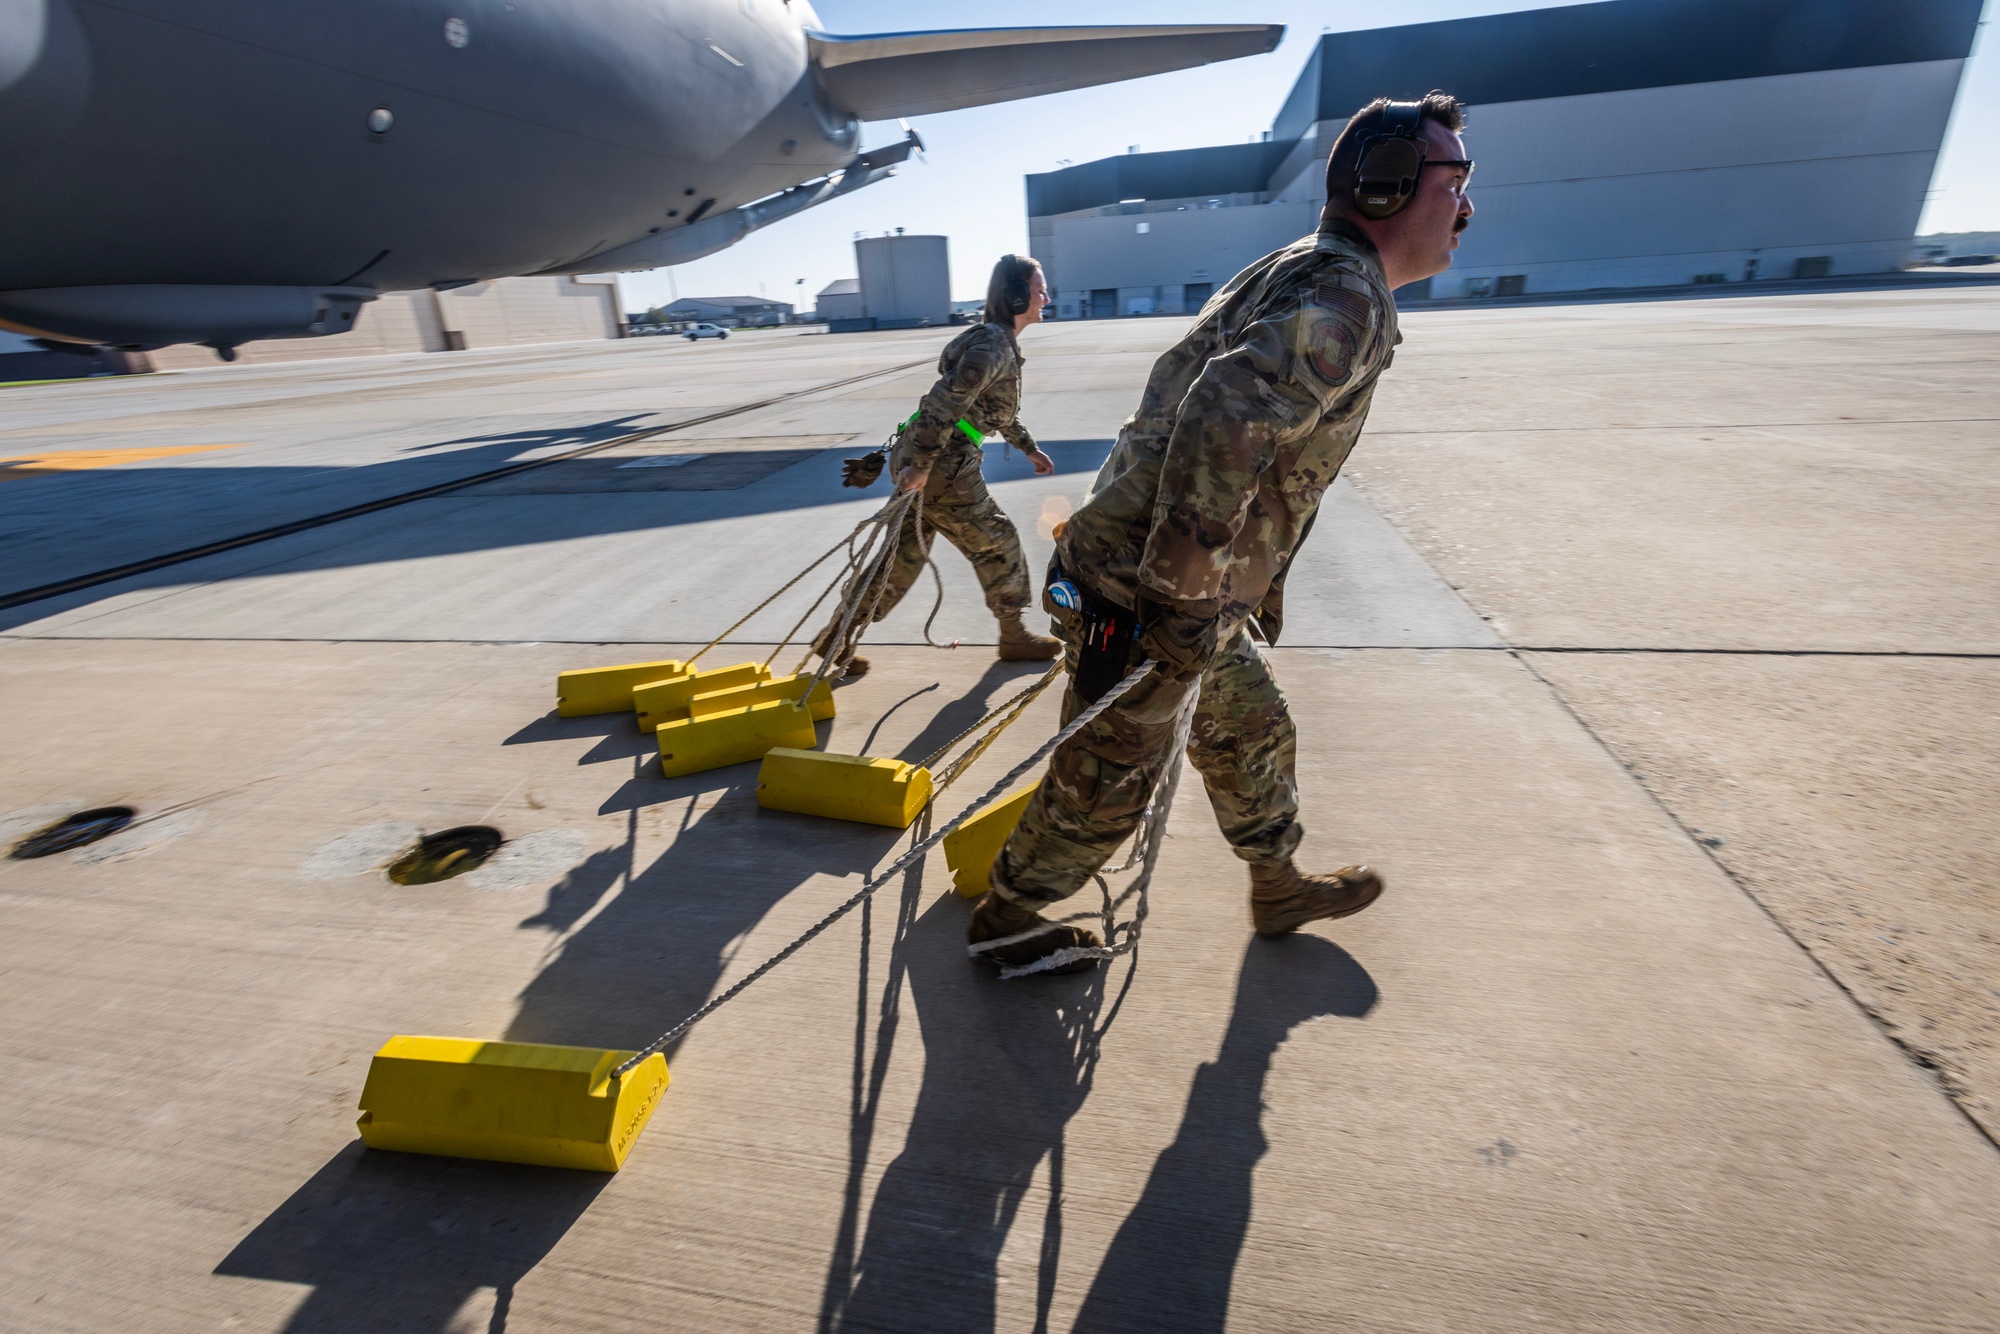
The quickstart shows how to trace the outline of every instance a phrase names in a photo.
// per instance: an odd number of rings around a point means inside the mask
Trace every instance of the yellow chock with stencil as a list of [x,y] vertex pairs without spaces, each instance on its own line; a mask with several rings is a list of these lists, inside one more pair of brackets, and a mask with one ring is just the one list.
[[766,687],[758,686],[697,697],[691,703],[691,717],[661,723],[656,732],[662,776],[672,777],[759,759],[776,746],[810,750],[817,744],[814,709],[792,698],[751,698],[716,704],[737,695],[747,696]]
[[633,697],[635,688],[646,683],[660,682],[689,675],[689,665],[679,660],[660,661],[567,671],[557,674],[558,716],[573,717],[625,711],[634,708]]
[[958,892],[965,897],[976,898],[988,893],[990,869],[995,858],[1018,823],[1037,787],[1037,783],[1004,797],[985,807],[944,838],[942,846]]
[[906,829],[929,800],[932,792],[931,770],[900,761],[776,747],[765,755],[759,774],[757,794],[760,807]]
[[632,689],[631,698],[640,731],[653,733],[662,722],[687,717],[692,700],[698,694],[706,694],[769,681],[773,678],[767,666],[755,663],[742,663],[725,667],[689,670],[680,675],[639,684]]
[[665,1057],[655,1053],[622,1078],[611,1073],[634,1052],[445,1037],[393,1036],[374,1056],[360,1097],[359,1132],[369,1148],[609,1172],[617,1172],[669,1084]]

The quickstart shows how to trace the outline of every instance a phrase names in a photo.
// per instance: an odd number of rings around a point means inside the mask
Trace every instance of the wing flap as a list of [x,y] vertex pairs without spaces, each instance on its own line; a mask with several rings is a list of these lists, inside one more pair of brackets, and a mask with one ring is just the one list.
[[831,98],[863,120],[879,120],[960,109],[1109,83],[1269,52],[1275,48],[1285,32],[1282,25],[1238,24],[985,29],[850,36],[807,32],[819,80]]

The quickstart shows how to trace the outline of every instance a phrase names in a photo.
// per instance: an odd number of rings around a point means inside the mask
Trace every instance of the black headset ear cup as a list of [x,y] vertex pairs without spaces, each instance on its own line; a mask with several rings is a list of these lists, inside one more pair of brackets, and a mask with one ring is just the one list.
[[1027,275],[1028,266],[1017,256],[1009,255],[1006,260],[1009,269],[1004,291],[1009,315],[1018,316],[1028,313],[1030,304],[1030,284]]
[[1425,154],[1424,146],[1415,138],[1422,122],[1420,103],[1393,103],[1385,109],[1381,130],[1367,141],[1357,168],[1353,206],[1362,216],[1375,220],[1386,219],[1401,211],[1415,192]]
[[1363,216],[1378,220],[1392,216],[1406,206],[1415,189],[1423,157],[1422,149],[1415,141],[1403,138],[1388,138],[1371,145],[1358,167],[1355,200],[1355,207]]

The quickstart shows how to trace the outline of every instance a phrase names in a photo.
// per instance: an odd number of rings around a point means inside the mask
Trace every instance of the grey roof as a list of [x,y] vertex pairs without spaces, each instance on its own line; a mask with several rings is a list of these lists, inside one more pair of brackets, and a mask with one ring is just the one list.
[[1280,161],[1317,120],[1343,121],[1376,96],[1411,98],[1442,88],[1471,106],[1614,91],[1965,57],[1971,49],[1983,0],[1609,0],[1601,2],[1412,25],[1326,34],[1320,39],[1278,115],[1269,142],[1106,158],[1026,178],[1029,215],[1049,216],[1136,199],[1172,199],[1264,191]]
[[843,278],[835,280],[819,291],[818,296],[823,297],[829,296],[856,295],[860,293],[860,284],[858,278]]
[[1134,199],[1172,199],[1262,191],[1289,146],[1262,142],[1110,157],[1048,173],[1027,175],[1028,214],[1035,216],[1058,214]]
[[1983,0],[1615,0],[1497,15],[1324,35],[1274,124],[1273,140],[1293,143],[1317,120],[1344,120],[1376,96],[1410,98],[1440,88],[1473,105],[1966,57],[1977,27]]

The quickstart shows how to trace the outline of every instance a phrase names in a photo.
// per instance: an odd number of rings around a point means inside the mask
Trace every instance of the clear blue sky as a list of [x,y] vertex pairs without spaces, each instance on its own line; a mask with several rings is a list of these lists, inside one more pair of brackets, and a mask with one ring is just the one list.
[[[815,292],[836,278],[854,276],[854,233],[879,234],[897,227],[950,237],[955,296],[983,296],[985,277],[998,254],[1027,248],[1023,175],[1124,152],[1131,144],[1152,151],[1246,141],[1267,129],[1320,33],[1547,7],[1532,0],[1399,0],[1391,6],[1347,0],[1019,0],[986,8],[912,0],[814,0],[828,31],[855,34],[957,27],[1266,21],[1289,25],[1284,43],[1270,55],[1037,99],[919,118],[914,123],[929,147],[926,161],[907,164],[899,176],[754,234],[736,247],[695,263],[622,278],[626,308],[635,311],[679,295],[766,294],[810,309]],[[2000,57],[1982,26],[1919,232],[2000,230],[2000,160],[1987,127],[2000,119]],[[863,143],[872,146],[901,136],[894,123],[866,125]]]

